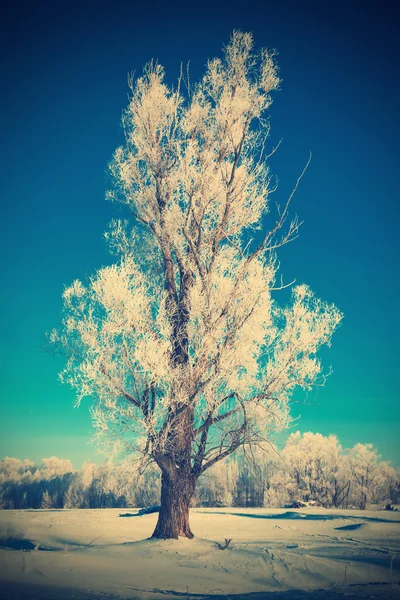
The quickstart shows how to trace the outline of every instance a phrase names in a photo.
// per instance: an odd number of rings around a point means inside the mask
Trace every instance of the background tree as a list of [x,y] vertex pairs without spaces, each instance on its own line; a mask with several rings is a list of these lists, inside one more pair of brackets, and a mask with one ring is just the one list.
[[236,496],[239,472],[237,462],[233,460],[225,460],[216,463],[208,470],[199,479],[195,497],[192,501],[192,505],[215,506],[233,506]]
[[[362,468],[366,473],[367,465],[358,446],[337,456],[336,451],[340,446],[334,436],[324,437],[319,434],[290,435],[280,455],[269,444],[264,448],[257,446],[240,450],[233,455],[216,463],[199,478],[191,506],[262,506],[261,492],[264,488],[264,505],[281,507],[293,500],[315,500],[318,505],[330,506],[326,499],[331,497],[331,504],[337,507],[360,506],[360,487],[357,482]],[[6,457],[0,464],[0,509],[40,508],[118,508],[143,507],[158,504],[160,493],[161,473],[156,464],[152,464],[143,472],[138,471],[135,461],[124,461],[118,465],[108,462],[101,465],[86,463],[77,471],[66,471],[69,462],[55,457],[44,459],[37,465],[30,461]],[[367,445],[368,455],[373,457],[373,477],[367,489],[367,503],[384,508],[389,504],[399,504],[399,474],[385,461],[377,461],[378,455],[372,445]],[[312,489],[297,482],[297,475],[302,469],[315,468],[309,465],[326,462],[328,447],[332,450],[333,458],[328,462],[337,466],[327,471],[328,477],[318,478]],[[350,470],[349,455],[358,470],[354,479]],[[308,463],[308,454],[313,457]]]
[[42,460],[42,464],[38,466],[28,460],[21,461],[13,458],[6,457],[0,464],[0,508],[20,509],[29,508],[40,508],[42,505],[49,508],[60,508],[64,506],[66,494],[74,477],[71,462],[53,457]]
[[239,475],[236,492],[235,505],[242,506],[261,507],[270,500],[269,492],[271,485],[271,481],[276,474],[282,469],[283,461],[278,452],[271,444],[261,444],[255,446],[245,447],[236,453],[236,458],[239,468]]
[[314,501],[318,504],[327,507],[334,505],[337,495],[343,488],[343,471],[342,466],[341,447],[336,437],[332,435],[325,437],[318,433],[314,434],[310,432],[302,434],[297,432],[290,435],[281,454],[281,470],[276,473],[272,480],[272,488],[277,498],[282,502],[291,502],[300,500],[305,502]]
[[347,453],[344,462],[349,474],[349,479],[351,479],[351,500],[359,509],[366,509],[367,503],[392,502],[390,496],[396,476],[394,469],[385,462],[380,461],[380,457],[377,451],[372,444],[364,444],[358,443]]
[[277,268],[276,250],[297,236],[299,221],[286,222],[291,196],[268,228],[265,223],[271,189],[265,146],[269,128],[265,115],[279,81],[273,52],[254,53],[252,35],[234,32],[222,59],[209,61],[203,81],[183,94],[183,76],[174,90],[165,85],[162,66],[150,62],[141,78],[130,80],[132,96],[122,118],[126,144],[116,150],[111,166],[116,188],[108,196],[126,207],[132,220],[114,220],[105,236],[120,259],[116,264],[100,269],[85,285],[77,280],[64,291],[65,313],[62,330],[51,334],[52,341],[60,344],[69,358],[61,379],[77,388],[78,404],[85,395],[94,398],[93,419],[100,435],[112,442],[114,450],[124,449],[155,461],[162,471],[161,508],[154,536],[162,538],[193,537],[189,524],[189,504],[200,475],[241,446],[262,439],[275,429],[285,427],[289,420],[289,402],[297,388],[308,390],[325,382],[316,353],[322,344],[328,344],[341,316],[339,310],[317,299],[306,285],[294,287],[291,305],[282,309],[273,298]]

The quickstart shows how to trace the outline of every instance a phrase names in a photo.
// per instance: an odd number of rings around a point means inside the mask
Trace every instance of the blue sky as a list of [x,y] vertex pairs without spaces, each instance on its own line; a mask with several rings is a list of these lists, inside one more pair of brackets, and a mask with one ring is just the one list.
[[325,388],[294,409],[299,430],[337,434],[345,448],[359,442],[375,443],[384,458],[400,466],[398,367],[399,320],[398,233],[398,142],[399,136],[397,67],[398,51],[394,2],[280,2],[267,0],[246,5],[232,2],[172,3],[101,2],[13,3],[2,9],[1,56],[1,164],[0,195],[2,206],[1,232],[0,361],[0,454],[34,459],[54,455],[71,459],[76,467],[86,459],[101,460],[90,443],[91,427],[87,402],[73,410],[74,393],[56,379],[62,363],[43,352],[44,334],[59,323],[63,288],[76,278],[83,278],[111,260],[101,237],[110,219],[121,214],[103,198],[109,185],[106,169],[114,148],[123,141],[119,120],[128,98],[127,74],[155,58],[166,67],[168,82],[175,82],[181,64],[190,60],[192,81],[201,77],[207,60],[219,54],[234,28],[253,32],[257,47],[277,48],[282,84],[271,108],[271,147],[283,138],[282,146],[271,161],[271,170],[280,180],[276,201],[285,201],[312,150],[313,161],[295,197],[293,209],[304,222],[300,238],[280,253],[284,279],[308,283],[321,298],[335,302],[346,316],[331,348],[323,352],[324,364],[334,370]]

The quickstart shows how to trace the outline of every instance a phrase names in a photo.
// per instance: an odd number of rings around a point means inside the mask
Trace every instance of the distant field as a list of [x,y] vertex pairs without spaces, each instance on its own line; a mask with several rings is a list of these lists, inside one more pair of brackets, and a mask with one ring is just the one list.
[[[191,527],[197,538],[164,541],[148,539],[152,532],[157,518],[156,514],[136,516],[137,509],[0,511],[0,598],[10,600],[21,598],[43,600],[91,600],[95,598],[165,599],[246,598],[253,600],[268,598],[274,600],[340,598],[400,598],[400,512],[341,510],[327,510],[319,508],[291,509],[211,509],[191,509]],[[219,549],[226,538],[232,540],[227,549]],[[134,516],[118,516],[127,513]]]

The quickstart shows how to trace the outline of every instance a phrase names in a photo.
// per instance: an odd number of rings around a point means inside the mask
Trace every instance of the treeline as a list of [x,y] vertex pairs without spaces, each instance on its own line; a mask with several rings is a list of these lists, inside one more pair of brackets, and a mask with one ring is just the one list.
[[[386,462],[381,460],[375,448],[370,444],[358,444],[349,450],[343,451],[336,437],[310,433],[301,434],[297,432],[289,436],[286,445],[279,454],[270,446],[246,448],[229,461],[217,463],[200,478],[193,506],[215,506],[280,507],[297,502],[310,502],[325,507],[352,507],[364,509],[369,505],[384,507],[388,504],[397,504],[400,500],[400,475]],[[100,465],[85,463],[80,470],[74,470],[70,461],[54,457],[43,459],[39,466],[28,460],[23,461],[6,457],[0,464],[0,509],[51,508],[117,508],[144,507],[158,504],[160,496],[160,473],[156,465],[151,465],[142,473],[138,472],[136,463],[125,462],[117,466],[110,463]]]

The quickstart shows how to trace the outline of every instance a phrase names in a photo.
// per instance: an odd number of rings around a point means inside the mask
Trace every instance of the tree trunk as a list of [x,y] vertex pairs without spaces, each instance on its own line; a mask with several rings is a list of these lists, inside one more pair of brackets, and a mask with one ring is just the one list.
[[157,524],[152,536],[153,538],[166,539],[178,539],[179,536],[190,538],[194,537],[189,524],[189,507],[191,499],[195,490],[196,483],[196,479],[192,474],[178,468],[175,468],[173,472],[162,468],[161,505]]

